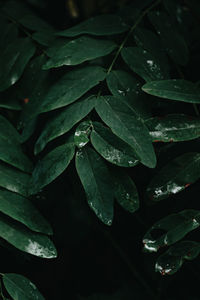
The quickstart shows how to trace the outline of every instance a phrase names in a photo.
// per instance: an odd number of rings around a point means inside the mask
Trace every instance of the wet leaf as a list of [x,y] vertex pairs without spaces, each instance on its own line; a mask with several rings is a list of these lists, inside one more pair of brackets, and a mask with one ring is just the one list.
[[105,79],[106,75],[104,69],[98,66],[88,66],[77,69],[68,72],[51,87],[46,95],[38,109],[38,113],[50,111],[61,107],[66,106],[74,102],[78,99],[93,87],[97,85],[101,81]]
[[0,186],[6,189],[11,191],[22,195],[25,196],[27,195],[27,191],[28,183],[30,179],[30,175],[27,174],[4,163],[2,162],[0,162]]
[[65,65],[77,65],[90,60],[107,55],[113,51],[117,46],[113,41],[105,40],[100,40],[92,38],[88,36],[82,36],[78,38],[70,41],[63,40],[63,44],[58,46],[57,47],[53,46],[53,52],[51,48],[47,50],[47,54],[50,58],[43,67],[44,70],[47,69],[59,67]]
[[143,49],[139,47],[129,47],[127,48],[123,48],[121,52],[123,58],[125,62],[131,69],[134,72],[144,79],[145,81],[150,82],[154,80],[165,79],[166,77],[165,73],[162,71],[162,67],[156,57],[155,57],[150,53]]
[[107,167],[103,160],[95,151],[90,148],[86,146],[78,151],[76,155],[76,168],[84,189],[86,194],[87,200],[90,207],[95,213],[100,220],[107,225],[111,225],[113,218],[113,204],[114,192],[111,178],[108,172]]
[[0,58],[1,63],[0,78],[0,91],[2,91],[15,84],[21,76],[26,66],[26,65],[30,59],[34,54],[35,50],[35,47],[32,42],[29,38],[20,38],[7,45],[7,46],[4,50],[4,51],[1,55],[1,60]]
[[174,61],[174,62],[179,64],[182,65],[186,65],[189,59],[188,48],[186,43],[183,37],[178,31],[176,27],[174,25],[170,18],[166,13],[158,11],[151,11],[148,16],[151,22],[160,36],[164,47],[169,55]]
[[76,124],[80,121],[86,116],[87,116],[94,107],[96,102],[96,98],[95,96],[91,96],[89,97],[81,100],[73,104],[72,104],[61,111],[57,112],[54,116],[49,119],[44,128],[36,143],[34,151],[35,153],[36,154],[43,150],[47,143],[56,138],[66,133]]
[[[148,230],[144,237],[143,241],[144,245],[144,249],[149,252],[157,252],[160,247],[171,245],[180,240],[188,233],[193,230],[200,226],[200,211],[196,210],[188,209],[177,213],[171,214],[157,222]],[[156,232],[157,229],[161,232],[158,237],[154,238],[154,231]]]
[[147,83],[142,87],[142,90],[148,94],[163,98],[185,102],[192,103],[200,103],[200,92],[196,85],[192,82],[181,79],[173,79],[171,80],[167,80],[155,81]]
[[156,263],[155,266],[155,271],[161,273],[161,275],[172,275],[178,271],[181,267],[185,260],[192,260],[196,258],[199,255],[200,251],[200,243],[192,241],[182,241],[170,247],[168,251],[167,251],[158,258]]
[[119,16],[115,15],[111,15],[107,14],[108,15],[102,15],[94,17],[91,18],[73,27],[58,33],[58,35],[62,36],[71,37],[77,36],[83,34],[88,34],[100,36],[118,34],[127,31],[129,28],[122,20]]
[[90,136],[92,122],[90,121],[82,121],[77,127],[74,135],[74,139],[75,145],[79,148],[81,148],[85,146],[89,141],[89,134]]
[[39,233],[35,233],[24,226],[15,222],[9,220],[1,215],[0,220],[0,237],[2,238],[15,247],[20,250],[38,257],[51,259],[49,258],[54,258],[57,256],[57,252],[54,245],[50,239],[45,235]]
[[34,231],[39,232],[46,234],[52,234],[52,230],[50,225],[49,224],[40,213],[33,205],[30,200],[27,199],[15,193],[6,190],[0,189],[0,211],[6,215],[22,223],[28,227],[30,229]]
[[111,130],[100,123],[98,122],[94,122],[92,131],[91,136],[91,142],[94,147],[99,154],[105,159],[111,163],[112,163],[119,166],[126,167],[133,167],[139,162],[134,151],[132,147],[131,147],[117,136],[113,134]]
[[27,299],[36,300],[45,300],[45,299],[41,294],[37,288],[30,280],[23,276],[18,274],[10,273],[5,273],[3,276],[3,282],[6,289],[9,294],[14,300],[19,300],[17,299],[24,300],[29,300]]
[[188,116],[183,114],[172,114],[162,117],[156,117],[148,119],[145,123],[148,128],[149,128],[149,132],[152,138],[152,141],[171,142],[177,142],[190,140],[198,138],[200,135],[200,122],[199,118],[193,117]]
[[38,162],[35,167],[33,171],[31,180],[30,185],[29,194],[35,194],[40,191],[43,187],[47,185],[60,175],[68,166],[74,155],[75,148],[73,143],[69,140],[68,141],[68,142],[63,145],[59,146],[50,152],[40,160]]
[[156,164],[156,158],[149,133],[146,127],[142,121],[138,117],[132,109],[124,102],[112,96],[103,96],[98,98],[98,101],[96,106],[96,110],[102,120],[110,127],[114,134],[115,134],[125,142],[129,144],[134,150],[136,154],[138,159],[145,165],[151,168],[154,168]]
[[200,154],[195,152],[187,153],[180,156],[169,163],[165,166],[159,171],[157,173],[153,178],[149,184],[147,188],[147,193],[151,200],[155,201],[159,201],[177,193],[183,190],[189,186],[200,178]]

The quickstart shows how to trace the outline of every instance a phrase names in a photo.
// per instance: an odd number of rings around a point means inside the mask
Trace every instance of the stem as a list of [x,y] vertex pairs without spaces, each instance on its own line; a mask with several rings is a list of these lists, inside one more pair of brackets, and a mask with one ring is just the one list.
[[117,51],[112,62],[109,67],[107,73],[108,74],[110,73],[117,59],[129,37],[133,31],[139,24],[147,13],[161,2],[161,0],[157,0],[157,1],[145,10],[143,12],[138,18],[135,23],[131,28],[130,30],[122,42]]

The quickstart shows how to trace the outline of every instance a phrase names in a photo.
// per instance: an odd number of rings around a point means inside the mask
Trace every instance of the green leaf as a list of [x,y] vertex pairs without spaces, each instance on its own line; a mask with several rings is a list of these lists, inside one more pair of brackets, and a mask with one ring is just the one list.
[[66,106],[72,103],[78,99],[93,87],[97,85],[101,81],[105,79],[106,73],[104,69],[98,66],[87,66],[82,68],[81,68],[68,72],[51,87],[50,88],[47,94],[44,98],[42,103],[38,108],[38,112],[45,112],[53,110],[61,107]]
[[83,147],[85,148],[79,150],[76,155],[76,168],[81,181],[83,186],[86,193],[87,200],[90,207],[95,213],[100,220],[107,225],[111,225],[113,218],[113,203],[114,193],[111,179],[106,166],[103,160],[95,151],[88,147]]
[[51,259],[49,258],[54,258],[57,256],[57,252],[54,245],[50,239],[45,235],[39,233],[35,233],[24,226],[13,221],[8,220],[8,219],[1,216],[0,219],[0,237],[2,238],[15,247],[20,250],[38,257]]
[[36,154],[43,150],[47,143],[56,138],[66,133],[76,124],[89,114],[89,113],[94,107],[96,102],[96,98],[95,96],[91,96],[89,97],[81,100],[73,104],[72,104],[61,111],[56,113],[51,119],[49,119],[36,143],[34,151],[35,155]]
[[6,289],[9,294],[14,300],[19,300],[17,299],[24,300],[29,300],[27,299],[34,300],[45,300],[45,299],[38,290],[37,288],[30,280],[23,276],[18,274],[10,273],[5,273],[3,276],[3,282]]
[[100,123],[98,122],[94,122],[92,131],[91,136],[91,142],[94,147],[99,154],[105,159],[111,163],[112,163],[119,166],[126,167],[131,167],[135,166],[138,162],[138,160],[134,151],[132,147],[131,147],[126,143],[115,135],[114,135],[110,129],[104,126]]
[[47,185],[60,175],[68,166],[74,155],[75,148],[73,143],[69,141],[68,142],[60,146],[59,146],[50,152],[40,160],[38,162],[35,167],[33,171],[31,180],[30,185],[29,194],[34,194],[40,191],[43,187]]
[[122,57],[125,62],[131,69],[134,72],[144,79],[147,82],[160,79],[165,79],[166,77],[165,73],[162,69],[162,67],[160,63],[156,57],[155,57],[150,53],[143,49],[139,47],[129,47],[127,48],[123,48],[121,52]]
[[182,155],[175,159],[165,166],[159,171],[157,173],[153,178],[147,188],[147,193],[150,198],[154,201],[159,201],[177,193],[183,190],[195,182],[200,178],[200,153],[191,153],[186,153]]
[[196,258],[199,255],[200,251],[200,243],[192,241],[182,241],[170,247],[168,251],[167,251],[158,258],[156,263],[155,266],[155,271],[161,273],[161,275],[172,275],[178,271],[181,267],[185,260],[192,260]]
[[22,109],[21,105],[19,103],[16,99],[0,99],[0,106],[1,108],[5,108],[10,110],[14,110],[18,111]]
[[[169,215],[154,224],[147,232],[144,237],[143,241],[145,250],[151,252],[156,252],[159,248],[164,246],[171,245],[183,238],[186,234],[195,229],[199,227],[200,223],[200,212],[196,210],[189,209],[180,212]],[[156,233],[157,230],[161,231],[158,237],[154,238],[154,232]]]
[[46,31],[50,31],[52,35],[55,33],[55,32],[52,26],[46,22],[41,18],[37,16],[32,13],[31,14],[27,14],[20,18],[19,20],[20,24],[21,24],[25,27],[31,30],[36,31],[42,31],[40,32]]
[[79,148],[81,148],[85,146],[89,141],[89,137],[91,130],[92,122],[90,121],[82,121],[77,127],[74,135],[74,139],[75,145]]
[[70,41],[67,41],[64,40],[62,46],[56,47],[53,46],[53,52],[50,47],[50,51],[47,50],[47,54],[51,57],[43,67],[44,70],[47,69],[59,67],[65,65],[77,65],[89,60],[90,60],[107,55],[113,51],[117,46],[113,41],[105,40],[100,40],[92,38],[88,36],[82,36],[78,38]]
[[96,106],[96,110],[102,120],[110,127],[114,134],[115,134],[125,142],[129,144],[134,150],[137,156],[142,163],[150,168],[154,168],[156,164],[156,158],[149,133],[146,127],[142,121],[138,117],[132,109],[124,102],[112,96],[102,96],[98,98],[98,102]]
[[0,211],[6,215],[22,223],[28,227],[30,229],[34,231],[39,232],[46,234],[52,234],[52,230],[50,225],[49,224],[40,213],[33,205],[29,200],[15,193],[1,189],[0,190]]
[[1,127],[0,136],[1,138],[8,139],[9,137],[9,140],[16,144],[18,143],[19,145],[21,142],[21,137],[17,130],[14,127],[6,118],[1,115],[0,116],[0,129]]
[[77,36],[83,34],[88,34],[100,36],[111,35],[122,33],[128,30],[129,28],[122,20],[119,16],[115,15],[111,15],[107,14],[108,15],[102,15],[94,17],[91,18],[73,27],[58,33],[58,35],[62,36],[71,37]]
[[148,16],[151,22],[160,36],[164,47],[167,51],[169,55],[174,61],[174,62],[179,64],[182,65],[186,65],[189,59],[188,48],[186,43],[182,35],[180,34],[168,15],[166,13],[158,11],[151,11]]
[[181,79],[173,79],[171,80],[167,80],[155,81],[147,83],[143,85],[142,90],[148,94],[167,99],[174,100],[191,103],[200,103],[200,92],[196,85],[192,82]]
[[172,114],[162,117],[156,117],[148,119],[145,123],[148,128],[149,128],[149,132],[152,138],[152,141],[157,142],[159,141],[164,142],[174,142],[185,141],[195,139],[199,137],[200,135],[200,122],[199,118],[193,117],[188,116],[183,114]]
[[11,191],[22,195],[25,196],[27,195],[27,189],[28,183],[30,179],[30,175],[27,174],[6,164],[2,162],[0,162],[0,186],[6,189]]
[[49,46],[53,44],[51,43],[53,43],[55,39],[55,35],[53,34],[52,33],[52,32],[48,30],[49,31],[44,30],[46,31],[39,31],[32,34],[32,36],[33,40],[37,41],[40,44],[44,46]]
[[112,173],[115,189],[115,197],[117,201],[123,208],[131,213],[133,213],[137,210],[139,209],[139,198],[138,194],[137,189],[134,182],[132,180],[126,173],[122,171],[118,172],[114,169]]
[[29,38],[23,38],[15,40],[13,43],[8,44],[4,51],[1,55],[0,61],[1,65],[0,76],[0,91],[2,91],[6,89],[17,82],[17,81],[21,76],[24,70],[26,65],[35,52],[35,47],[32,42]]

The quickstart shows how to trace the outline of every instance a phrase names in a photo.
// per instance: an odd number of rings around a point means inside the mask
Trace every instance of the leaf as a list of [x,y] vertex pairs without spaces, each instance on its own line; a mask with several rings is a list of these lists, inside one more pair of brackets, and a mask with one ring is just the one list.
[[44,30],[46,31],[42,31],[34,32],[32,35],[33,40],[37,41],[40,44],[44,46],[49,46],[53,43],[55,39],[55,35],[51,33],[53,32],[49,31]]
[[130,69],[141,77],[147,82],[160,79],[165,79],[166,77],[165,72],[163,72],[162,67],[156,57],[154,59],[154,56],[150,53],[143,49],[139,47],[129,47],[127,48],[123,48],[121,52],[122,57],[125,62],[130,68]]
[[49,224],[40,213],[33,205],[29,200],[15,193],[1,189],[0,190],[0,211],[6,215],[22,223],[28,227],[30,229],[34,231],[39,232],[46,234],[52,234],[52,230],[50,225]]
[[33,171],[31,180],[30,185],[29,194],[35,194],[40,191],[43,187],[47,185],[60,175],[68,166],[74,155],[74,145],[72,142],[68,141],[68,142],[62,145],[57,147],[46,155],[45,157],[38,161]]
[[159,171],[157,173],[153,178],[149,184],[147,188],[147,193],[150,198],[154,201],[159,201],[179,192],[183,190],[195,182],[200,178],[200,153],[190,152],[192,153],[186,153],[182,155],[175,159],[165,166]]
[[73,27],[58,33],[59,36],[73,37],[76,36],[83,34],[88,34],[100,36],[111,35],[122,33],[128,30],[129,28],[122,20],[119,16],[115,15],[111,15],[107,14],[108,15],[102,15],[94,17],[91,18]]
[[[183,238],[186,234],[195,229],[199,227],[200,223],[200,212],[196,210],[188,209],[177,213],[171,214],[157,222],[148,230],[144,237],[143,241],[145,250],[151,252],[157,252],[159,248],[164,246],[171,245]],[[156,231],[159,229],[160,233],[158,237],[154,238],[154,231],[156,235]]]
[[87,116],[94,107],[96,102],[96,98],[95,96],[91,96],[89,97],[81,100],[77,102],[72,104],[61,111],[56,113],[51,119],[49,119],[44,128],[35,145],[34,153],[36,154],[43,150],[47,143],[56,138],[66,133],[76,124],[80,121],[86,116]]
[[117,201],[123,208],[131,213],[133,213],[137,210],[139,209],[139,198],[138,194],[137,189],[134,182],[132,180],[126,173],[120,170],[120,172],[115,172],[114,168],[112,174],[115,187],[115,197]]
[[132,147],[131,147],[126,143],[115,135],[114,135],[110,129],[104,126],[100,123],[98,122],[94,122],[93,125],[91,136],[91,142],[97,152],[105,159],[111,163],[112,163],[119,166],[126,167],[131,167],[135,166],[138,162],[138,160],[134,151]]
[[200,135],[200,122],[199,118],[193,117],[188,116],[183,114],[172,114],[162,117],[156,117],[148,119],[145,123],[148,128],[149,128],[149,132],[152,138],[152,141],[171,142],[177,142],[190,140],[198,138]]
[[45,235],[38,233],[33,233],[33,232],[22,225],[12,221],[8,220],[8,219],[1,216],[0,219],[0,237],[2,238],[15,247],[20,250],[38,257],[51,259],[57,257],[57,252],[54,245],[49,238]]
[[111,225],[113,218],[113,203],[114,193],[111,179],[106,166],[102,159],[95,151],[88,147],[83,147],[85,148],[79,150],[76,155],[76,168],[81,181],[83,186],[86,193],[87,200],[90,207],[95,213],[100,220],[107,225]]
[[171,99],[169,100],[174,100],[191,103],[200,103],[200,92],[196,85],[192,82],[181,79],[173,79],[171,80],[167,80],[155,81],[147,83],[143,85],[142,90],[148,94],[162,98]]
[[79,148],[81,148],[85,146],[89,141],[89,137],[91,130],[92,122],[90,121],[82,121],[77,127],[74,135],[74,139],[75,145]]
[[28,183],[30,179],[30,175],[27,174],[6,164],[2,162],[0,162],[0,186],[6,189],[11,191],[22,195],[25,196],[27,195],[27,189]]
[[154,168],[156,164],[156,158],[149,133],[146,127],[142,121],[138,117],[132,109],[124,102],[112,96],[100,96],[96,106],[96,110],[102,120],[110,127],[114,134],[115,134],[125,142],[129,144],[134,150],[137,156],[142,163],[150,168]]
[[18,274],[10,273],[5,273],[3,276],[3,282],[6,289],[9,294],[14,300],[19,300],[17,299],[24,300],[29,300],[27,299],[36,300],[45,300],[45,299],[41,294],[37,288],[30,280],[23,276]]
[[150,21],[155,28],[157,32],[160,36],[162,43],[168,54],[173,60],[174,62],[184,66],[185,65],[186,65],[189,59],[188,47],[182,35],[180,34],[170,18],[166,13],[158,11],[152,11],[148,14]]
[[51,87],[50,88],[47,94],[44,98],[42,103],[38,108],[38,113],[50,111],[61,107],[66,106],[72,103],[78,99],[93,87],[97,85],[101,81],[105,79],[106,75],[105,70],[98,66],[88,66],[81,68],[68,72]]
[[89,60],[90,60],[107,55],[113,51],[117,46],[113,41],[97,39],[92,38],[88,36],[82,36],[78,38],[70,41],[64,39],[62,46],[57,47],[53,46],[53,51],[47,51],[47,55],[51,56],[50,58],[43,67],[44,70],[47,69],[59,67],[65,65],[77,65]]
[[0,133],[0,137],[5,139],[7,138],[14,143],[19,144],[21,143],[21,139],[20,135],[16,129],[14,127],[6,118],[1,115],[0,116],[0,126],[1,130]]
[[18,111],[22,109],[22,108],[17,100],[13,99],[0,99],[0,106],[1,108],[5,108],[10,110],[14,110]]
[[47,31],[51,32],[52,36],[55,32],[55,31],[51,25],[44,21],[45,20],[37,16],[32,13],[28,14],[27,14],[20,18],[19,19],[18,21],[25,27],[31,30],[35,31],[39,31],[44,32],[42,31]]
[[34,54],[35,50],[35,47],[32,42],[29,38],[22,38],[16,40],[12,43],[8,44],[1,56],[0,61],[1,65],[0,76],[0,91],[2,91],[6,89],[12,85],[14,85],[21,76],[24,70],[26,65],[30,59]]
[[168,251],[167,251],[158,258],[156,263],[155,266],[155,271],[161,273],[161,275],[172,275],[178,271],[181,267],[185,260],[192,260],[196,258],[199,255],[200,251],[200,243],[192,241],[182,241],[170,247]]

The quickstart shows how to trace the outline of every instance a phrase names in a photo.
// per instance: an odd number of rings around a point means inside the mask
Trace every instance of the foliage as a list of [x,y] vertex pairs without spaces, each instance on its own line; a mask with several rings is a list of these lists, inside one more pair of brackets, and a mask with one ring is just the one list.
[[[107,232],[104,225],[111,226],[120,215],[114,213],[121,206],[131,218],[138,217],[138,227],[143,226],[147,229],[143,239],[145,252],[161,252],[154,260],[155,271],[170,275],[176,273],[181,267],[184,261],[193,260],[200,254],[200,244],[194,233],[200,225],[200,213],[197,201],[191,201],[191,205],[177,197],[191,200],[190,192],[200,177],[200,157],[199,148],[200,126],[198,105],[200,101],[199,76],[191,71],[195,64],[192,58],[199,52],[199,42],[197,33],[190,36],[190,30],[199,29],[198,21],[193,19],[192,13],[195,9],[195,1],[190,3],[170,0],[158,1],[136,1],[128,7],[123,7],[114,14],[103,14],[89,18],[69,28],[62,30],[55,29],[40,17],[34,10],[19,1],[10,0],[5,2],[1,0],[1,26],[2,34],[0,38],[1,63],[0,76],[0,123],[2,129],[0,133],[0,237],[7,242],[4,246],[10,248],[9,244],[26,253],[45,259],[52,259],[58,257],[51,226],[44,216],[38,200],[53,187],[55,194],[59,197],[59,183],[63,188],[68,180],[81,194],[81,201],[87,201],[90,208],[103,225],[89,213],[89,221],[102,229],[106,234],[127,264],[132,265]],[[1,281],[12,299],[44,299],[33,283],[23,276],[12,273],[4,273]],[[131,265],[131,271],[150,298],[155,299],[155,291]],[[135,293],[141,299],[143,292],[136,288]],[[148,208],[153,215],[145,218],[145,212]],[[109,298],[123,297],[120,291]],[[101,299],[94,295],[87,299]],[[165,210],[164,201],[170,208]],[[137,243],[143,241],[139,235]],[[171,246],[163,251],[159,248]],[[2,299],[6,299],[2,291]]]

